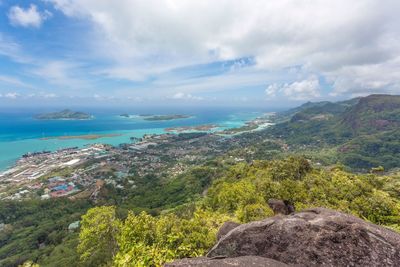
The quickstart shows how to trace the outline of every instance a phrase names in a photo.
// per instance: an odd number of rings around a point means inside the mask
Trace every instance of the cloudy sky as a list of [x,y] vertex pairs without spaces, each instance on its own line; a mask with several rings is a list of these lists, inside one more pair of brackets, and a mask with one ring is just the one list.
[[400,93],[400,0],[337,0],[333,1],[319,0],[200,0],[35,0],[0,0],[0,105],[25,105],[71,103],[98,105],[146,105],[150,104],[181,105],[223,105],[288,106],[307,101],[335,100],[374,93]]

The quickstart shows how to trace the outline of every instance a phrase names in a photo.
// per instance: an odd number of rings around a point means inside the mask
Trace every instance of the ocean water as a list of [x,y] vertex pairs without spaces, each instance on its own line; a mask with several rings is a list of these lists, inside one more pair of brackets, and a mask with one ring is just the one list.
[[[141,137],[145,134],[158,134],[165,133],[164,129],[169,127],[188,126],[193,126],[207,124],[217,124],[221,126],[218,130],[243,126],[245,122],[253,119],[269,111],[267,110],[248,110],[226,109],[209,109],[205,110],[199,109],[174,110],[170,109],[147,110],[123,109],[105,110],[99,109],[95,110],[73,109],[87,112],[95,116],[93,120],[37,120],[32,117],[40,112],[36,110],[10,110],[4,111],[0,110],[0,170],[4,170],[13,166],[16,160],[24,154],[30,152],[48,150],[53,151],[64,148],[71,147],[83,147],[90,144],[99,143],[103,143],[113,145],[117,145],[130,142],[130,137]],[[132,115],[143,114],[185,114],[192,116],[189,118],[166,121],[147,121],[140,117],[125,118],[118,115],[123,113],[127,113]],[[43,140],[43,138],[48,137],[86,135],[88,134],[117,134],[119,136],[98,138],[94,140],[74,139],[61,140],[56,138]]]

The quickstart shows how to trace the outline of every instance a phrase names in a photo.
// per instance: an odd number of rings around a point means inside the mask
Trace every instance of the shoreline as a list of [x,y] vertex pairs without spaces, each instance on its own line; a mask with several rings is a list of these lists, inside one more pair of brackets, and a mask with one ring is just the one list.
[[195,132],[208,132],[216,128],[222,127],[220,125],[216,124],[203,124],[205,125],[191,126],[182,126],[165,128],[164,130],[167,132],[172,133],[176,133]]
[[[39,137],[28,139],[7,141],[4,150],[10,149],[14,152],[6,157],[0,158],[0,173],[13,167],[17,161],[23,154],[31,152],[39,152],[44,150],[55,151],[59,149],[67,148],[76,146],[82,148],[98,143],[106,144],[114,146],[130,143],[130,137],[135,137],[140,138],[147,134],[159,134],[170,133],[175,134],[184,133],[203,132],[212,133],[220,135],[225,135],[221,133],[225,127],[225,129],[240,128],[255,120],[262,118],[268,118],[268,113],[263,113],[259,112],[257,115],[247,117],[247,119],[239,119],[237,124],[236,119],[232,121],[228,119],[214,123],[209,123],[190,126],[186,126],[164,127],[128,130],[121,130],[117,132],[102,132],[90,134],[55,136]],[[265,125],[259,125],[258,129],[255,129],[255,131],[262,129]],[[237,135],[245,132],[240,132],[230,135]],[[224,134],[227,136],[230,134]],[[97,140],[103,138],[103,140]]]
[[71,135],[63,136],[45,137],[38,139],[41,140],[53,140],[51,139],[64,140],[76,139],[87,140],[94,140],[107,137],[115,137],[123,135],[121,134],[91,134],[87,135]]

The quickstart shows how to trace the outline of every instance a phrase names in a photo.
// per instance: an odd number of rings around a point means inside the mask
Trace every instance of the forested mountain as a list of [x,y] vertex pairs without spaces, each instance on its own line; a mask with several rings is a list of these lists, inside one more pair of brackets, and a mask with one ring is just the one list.
[[361,98],[356,105],[351,106],[341,117],[343,127],[351,129],[355,135],[377,133],[388,130],[400,129],[400,96],[386,95],[371,95],[367,97]]
[[268,130],[274,137],[282,139],[289,144],[295,147],[319,149],[326,148],[331,148],[332,157],[344,164],[356,170],[367,169],[381,165],[388,169],[400,166],[400,160],[397,156],[400,150],[400,142],[397,135],[400,130],[400,96],[386,95],[370,95],[370,96],[334,103],[329,102],[309,103],[291,111],[278,115],[277,120],[287,119],[283,122],[278,124]]

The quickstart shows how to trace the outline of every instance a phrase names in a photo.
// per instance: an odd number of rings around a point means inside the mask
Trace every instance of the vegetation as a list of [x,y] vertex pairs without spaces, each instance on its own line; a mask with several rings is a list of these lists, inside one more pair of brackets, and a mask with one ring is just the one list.
[[66,120],[64,119],[73,120],[85,120],[90,119],[93,117],[89,114],[85,114],[87,113],[73,111],[66,109],[59,112],[45,113],[36,115],[35,118],[41,120]]
[[[242,223],[265,218],[273,214],[266,202],[271,198],[286,199],[292,201],[298,210],[310,207],[322,206],[350,213],[374,223],[384,225],[400,231],[400,203],[399,192],[393,192],[394,186],[387,187],[388,183],[393,185],[399,182],[399,176],[394,175],[382,176],[374,174],[353,174],[345,171],[339,166],[329,169],[313,168],[308,160],[301,157],[290,157],[284,160],[257,161],[252,164],[240,163],[226,168],[217,179],[213,181],[205,196],[192,205],[182,205],[161,215],[154,217],[144,212],[137,214],[130,212],[126,218],[115,219],[115,207],[101,207],[92,209],[83,217],[85,222],[81,230],[79,250],[84,264],[87,255],[103,255],[103,246],[92,239],[114,240],[106,244],[115,244],[108,251],[118,251],[112,259],[110,254],[104,255],[104,264],[118,266],[160,266],[164,263],[177,258],[190,257],[203,255],[215,243],[215,233],[222,223],[229,219],[238,221]],[[106,220],[93,218],[107,218]],[[94,234],[81,234],[90,232]]]
[[0,202],[0,221],[5,224],[4,229],[0,231],[0,266],[17,266],[29,260],[36,262],[45,266],[71,266],[71,262],[76,262],[77,258],[76,247],[77,241],[77,234],[68,232],[68,224],[80,219],[81,215],[85,213],[91,205],[86,201],[76,201],[72,202],[66,199],[58,199],[45,201],[35,200],[19,202],[12,201]]
[[118,237],[119,252],[114,259],[114,266],[160,266],[164,263],[178,258],[202,256],[216,241],[216,232],[218,228],[228,217],[212,212],[201,210],[197,210],[191,218],[181,218],[173,214],[164,215],[157,217],[153,217],[143,212],[138,215],[130,213],[124,222],[121,227],[121,233]]
[[117,242],[116,238],[119,231],[119,221],[116,216],[114,207],[103,206],[90,209],[82,218],[81,225],[81,230],[79,236],[80,242],[77,249],[80,254],[80,258],[83,263],[88,266],[100,266],[104,265],[112,259],[116,252],[117,246]]
[[[72,201],[65,199],[42,201],[0,202],[0,224],[5,223],[0,230],[0,266],[66,266],[158,266],[177,258],[203,255],[214,244],[216,231],[225,220],[232,220],[243,223],[265,218],[273,214],[267,203],[269,198],[287,199],[299,210],[310,207],[320,206],[347,212],[369,221],[400,231],[400,174],[396,170],[400,165],[400,97],[375,96],[335,103],[325,102],[307,103],[300,107],[278,115],[275,126],[262,131],[242,134],[228,150],[226,154],[197,161],[195,166],[177,175],[150,173],[140,176],[133,168],[125,179],[122,189],[107,184],[101,191],[96,204],[83,200]],[[186,140],[206,133],[183,133],[175,136],[176,140]],[[68,225],[80,219],[81,228],[79,232],[68,232]],[[114,176],[112,169],[100,174],[106,177]]]
[[372,95],[364,98],[359,98],[343,102],[333,103],[329,102],[309,103],[295,109],[279,115],[276,120],[283,122],[267,130],[270,136],[274,138],[280,138],[290,146],[292,151],[296,152],[317,154],[324,149],[330,149],[329,163],[341,163],[357,171],[364,171],[373,167],[382,166],[386,169],[394,168],[399,166],[398,154],[400,150],[399,132],[400,128],[400,96],[378,95]]

